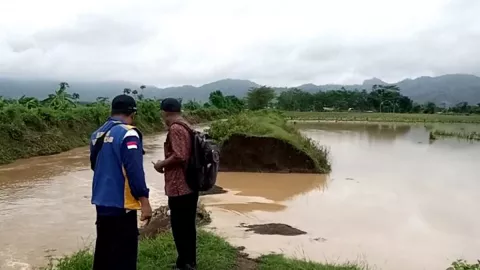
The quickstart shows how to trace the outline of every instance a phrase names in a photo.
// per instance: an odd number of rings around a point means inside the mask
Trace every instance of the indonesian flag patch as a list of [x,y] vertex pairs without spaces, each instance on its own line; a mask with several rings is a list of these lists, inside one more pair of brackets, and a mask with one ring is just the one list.
[[138,149],[137,142],[133,141],[129,141],[131,142],[127,142],[127,148],[130,149]]

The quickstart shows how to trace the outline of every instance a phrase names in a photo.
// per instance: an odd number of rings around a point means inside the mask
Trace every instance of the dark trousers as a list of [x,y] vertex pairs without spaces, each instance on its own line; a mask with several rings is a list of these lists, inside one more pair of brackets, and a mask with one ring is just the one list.
[[170,210],[170,216],[172,231],[178,255],[176,263],[178,268],[184,268],[187,264],[193,267],[196,267],[196,216],[197,204],[199,196],[198,191],[190,194],[168,198],[168,203]]
[[137,211],[130,211],[130,212],[117,216],[105,216],[97,215],[96,227],[97,231],[97,236],[94,257],[94,261],[93,270],[136,270],[138,249],[138,236],[137,215]]

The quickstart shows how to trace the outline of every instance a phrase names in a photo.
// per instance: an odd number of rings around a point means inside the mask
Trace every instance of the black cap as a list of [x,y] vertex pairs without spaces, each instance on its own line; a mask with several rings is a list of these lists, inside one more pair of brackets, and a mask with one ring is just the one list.
[[165,98],[167,99],[163,99],[160,106],[162,111],[169,112],[181,112],[181,103],[178,99],[172,98]]
[[112,106],[111,110],[112,114],[125,114],[129,115],[136,112],[137,111],[136,102],[134,98],[128,95],[119,95],[114,98],[112,102]]

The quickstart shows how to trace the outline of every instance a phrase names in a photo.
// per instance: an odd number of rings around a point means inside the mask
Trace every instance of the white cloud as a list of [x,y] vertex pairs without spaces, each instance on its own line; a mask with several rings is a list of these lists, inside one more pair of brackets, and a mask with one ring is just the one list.
[[199,84],[227,77],[251,79],[261,83],[276,85],[292,85],[309,82],[320,83],[349,83],[375,76],[392,82],[406,77],[464,72],[480,75],[480,64],[475,59],[480,53],[480,6],[479,1],[461,0],[362,0],[295,0],[245,0],[241,1],[209,0],[196,1],[190,0],[135,0],[81,0],[64,1],[52,0],[19,0],[0,3],[0,75],[52,78],[66,80],[129,80],[158,85]]

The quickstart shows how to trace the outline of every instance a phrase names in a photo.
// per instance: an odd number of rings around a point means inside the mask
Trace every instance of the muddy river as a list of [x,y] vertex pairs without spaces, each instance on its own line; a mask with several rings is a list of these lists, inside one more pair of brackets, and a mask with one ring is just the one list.
[[[375,269],[444,269],[456,258],[477,259],[480,248],[480,217],[475,209],[480,204],[478,168],[480,161],[480,144],[451,139],[429,142],[424,126],[308,123],[299,125],[307,136],[330,148],[333,170],[330,175],[220,173],[218,184],[231,192],[204,197],[203,201],[213,213],[213,222],[208,228],[228,238],[232,244],[246,246],[246,251],[254,256],[270,252],[280,252],[297,257],[320,261],[336,262],[351,261],[368,264]],[[94,225],[95,209],[90,205],[91,177],[88,161],[88,149],[80,148],[60,155],[23,160],[0,168],[0,269],[28,269],[45,263],[45,256],[66,254],[91,244],[95,237]],[[163,178],[148,165],[150,160],[162,158],[164,134],[146,138],[147,153],[145,161],[153,206],[166,203],[163,191]],[[242,224],[285,223],[308,233],[304,235],[294,236],[257,235],[238,226]]]

